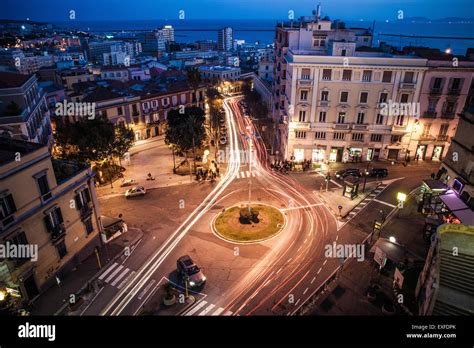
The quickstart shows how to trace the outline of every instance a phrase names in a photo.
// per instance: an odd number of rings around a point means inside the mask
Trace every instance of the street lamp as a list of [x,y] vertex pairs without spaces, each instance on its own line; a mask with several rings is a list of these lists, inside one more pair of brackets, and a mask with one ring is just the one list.
[[389,240],[391,243],[396,243],[396,238],[392,236],[391,237],[390,235]]

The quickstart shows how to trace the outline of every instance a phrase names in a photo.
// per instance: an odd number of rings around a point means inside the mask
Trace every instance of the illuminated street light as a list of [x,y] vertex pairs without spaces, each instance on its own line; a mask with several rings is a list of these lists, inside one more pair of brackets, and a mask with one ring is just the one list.
[[5,291],[1,290],[3,291],[0,291],[0,302],[5,300],[6,296],[6,295]]
[[391,237],[390,235],[389,240],[391,243],[396,243],[396,238],[392,236]]
[[397,200],[400,202],[405,202],[406,200],[407,195],[405,193],[399,192],[397,194]]

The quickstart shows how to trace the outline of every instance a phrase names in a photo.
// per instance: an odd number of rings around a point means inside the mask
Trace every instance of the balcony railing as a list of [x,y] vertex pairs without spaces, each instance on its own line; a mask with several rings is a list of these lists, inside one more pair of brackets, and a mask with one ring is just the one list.
[[298,85],[303,86],[311,86],[313,84],[313,80],[311,79],[299,79],[298,81]]
[[437,141],[447,141],[449,137],[448,135],[438,135],[436,138]]
[[308,122],[291,122],[290,126],[292,127],[290,128],[303,129],[310,129],[310,123]]
[[352,126],[353,130],[366,130],[368,129],[368,125],[366,124],[355,124]]
[[442,119],[454,119],[455,115],[455,112],[444,112],[441,116]]
[[92,202],[88,202],[82,206],[80,210],[80,213],[81,219],[84,219],[92,215]]
[[458,96],[460,94],[460,90],[459,88],[457,89],[452,89],[448,90],[448,95],[454,96]]
[[330,101],[326,100],[322,100],[318,101],[318,106],[320,106],[321,107],[326,106],[326,107],[330,105]]
[[416,85],[416,83],[412,83],[402,82],[400,84],[400,89],[405,90],[414,90]]
[[54,225],[50,232],[52,241],[55,241],[62,237],[65,233],[66,232],[65,227],[63,223],[60,224],[55,226]]
[[442,92],[442,88],[440,87],[438,88],[431,88],[431,90],[429,92],[430,95],[440,95]]
[[341,129],[345,130],[349,129],[351,125],[349,124],[334,124],[333,127],[335,129]]
[[435,140],[435,137],[429,134],[422,134],[421,136],[420,134],[419,140],[422,141],[430,141]]

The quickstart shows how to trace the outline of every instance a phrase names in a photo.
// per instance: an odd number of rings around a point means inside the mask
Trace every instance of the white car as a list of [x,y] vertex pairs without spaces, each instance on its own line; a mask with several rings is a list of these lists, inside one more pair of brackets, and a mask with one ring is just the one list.
[[130,198],[145,195],[146,193],[146,189],[142,186],[136,186],[134,187],[129,189],[125,192],[125,196],[126,198]]
[[220,139],[220,143],[221,145],[225,145],[227,142],[227,138],[225,136],[221,136]]
[[129,179],[125,180],[126,179],[122,180],[122,182],[121,187],[125,187],[135,185],[137,184],[137,181],[133,179]]

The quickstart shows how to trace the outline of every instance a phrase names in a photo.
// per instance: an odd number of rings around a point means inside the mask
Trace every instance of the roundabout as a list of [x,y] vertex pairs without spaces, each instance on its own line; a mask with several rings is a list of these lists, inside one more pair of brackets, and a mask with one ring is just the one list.
[[212,230],[218,237],[224,240],[235,243],[242,243],[247,244],[261,242],[269,239],[279,234],[284,228],[286,224],[286,217],[280,210],[272,206],[260,203],[253,203],[250,212],[247,204],[243,204],[233,206],[224,210],[215,217],[212,222]]

